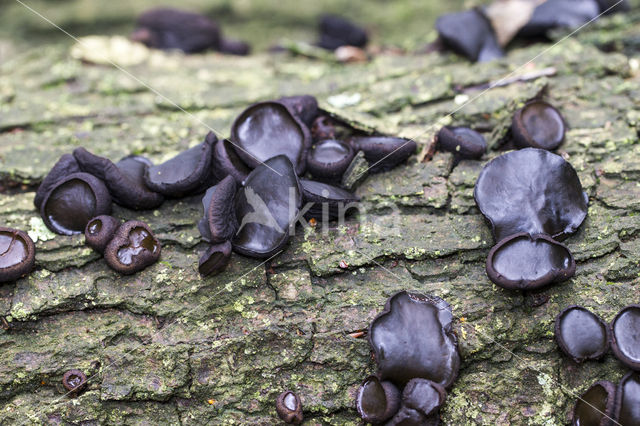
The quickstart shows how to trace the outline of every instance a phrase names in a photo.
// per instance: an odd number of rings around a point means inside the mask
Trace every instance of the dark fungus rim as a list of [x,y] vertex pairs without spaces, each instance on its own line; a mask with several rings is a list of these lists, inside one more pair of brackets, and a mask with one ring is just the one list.
[[[564,354],[577,363],[581,363],[587,360],[596,360],[601,358],[608,352],[610,344],[610,338],[611,334],[609,329],[609,325],[598,315],[594,313],[585,307],[573,304],[567,307],[558,314],[555,319],[554,330],[554,337],[556,342]],[[586,312],[592,315],[602,326],[605,331],[605,345],[601,350],[590,356],[582,358],[574,357],[562,338],[561,337],[560,321],[565,314],[574,309],[578,309]]]
[[[376,375],[370,375],[362,381],[356,392],[356,408],[359,415],[364,421],[374,424],[381,423],[393,417],[400,407],[402,393],[400,391],[393,383],[387,380],[382,380]],[[375,380],[382,389],[384,393],[386,406],[383,414],[379,416],[371,415],[363,411],[361,402],[363,397],[364,386],[371,380]]]
[[0,227],[0,233],[9,233],[13,235],[13,239],[19,238],[24,242],[27,253],[23,261],[14,265],[4,268],[0,268],[0,282],[9,282],[14,281],[23,276],[31,272],[35,264],[35,245],[33,241],[26,232],[17,229],[5,227]]
[[[546,101],[538,99],[534,99],[525,103],[525,105],[517,110],[514,114],[511,127],[514,139],[517,146],[523,148],[530,147],[547,150],[554,150],[563,143],[566,135],[567,125],[564,118],[558,109]],[[522,115],[525,109],[536,104],[538,104],[551,109],[559,116],[562,123],[562,136],[559,140],[548,146],[543,146],[535,141],[528,131],[522,119]]]
[[[287,423],[298,424],[302,422],[303,418],[302,404],[300,398],[294,391],[286,390],[279,394],[276,400],[276,411],[278,415],[281,419]],[[286,405],[284,400],[288,394],[292,394],[295,399],[295,409],[293,410],[289,409]]]
[[618,415],[619,405],[617,387],[611,381],[601,380],[596,382],[581,394],[579,398],[574,405],[572,412],[572,424],[575,425],[576,411],[578,404],[588,392],[596,386],[600,386],[606,391],[609,396],[605,409],[604,416],[598,426],[608,426],[613,425],[612,419],[617,419]]
[[[87,383],[87,378],[85,373],[80,370],[76,369],[71,369],[64,373],[62,381],[63,385],[67,391],[71,392],[71,395],[75,395],[82,391],[86,387]],[[77,386],[72,386],[69,382],[73,375],[80,378],[80,382]]]
[[[124,275],[128,275],[136,273],[154,264],[160,258],[162,249],[161,244],[157,237],[146,223],[139,221],[127,221],[119,227],[114,236],[105,249],[104,254],[105,260],[109,267],[118,272]],[[137,261],[133,261],[129,264],[123,264],[117,257],[118,251],[122,248],[130,244],[129,238],[131,231],[137,228],[143,228],[153,239],[157,247],[157,253],[152,253],[147,250],[140,254],[135,255]]]
[[[315,177],[322,179],[340,179],[352,161],[355,154],[353,147],[349,144],[339,140],[333,139],[324,139],[315,143],[308,153],[307,160],[307,169],[309,173]],[[335,142],[344,147],[347,151],[346,156],[337,161],[323,161],[316,158],[312,155],[318,146],[329,142]]]
[[609,329],[611,340],[611,347],[614,354],[620,362],[629,368],[636,371],[640,371],[640,361],[634,361],[623,354],[618,345],[617,339],[614,331],[614,327],[616,322],[620,317],[623,314],[628,310],[636,310],[640,311],[640,304],[631,304],[621,309],[619,313],[615,316],[610,325]]

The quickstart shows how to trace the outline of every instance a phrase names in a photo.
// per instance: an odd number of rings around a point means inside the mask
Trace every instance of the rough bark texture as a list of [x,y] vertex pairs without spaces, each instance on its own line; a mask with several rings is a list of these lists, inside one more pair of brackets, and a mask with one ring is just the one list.
[[[274,424],[276,396],[285,389],[295,390],[302,400],[307,424],[359,424],[353,398],[358,384],[375,370],[366,339],[349,335],[366,328],[390,294],[406,288],[442,297],[452,304],[463,367],[441,413],[446,425],[566,424],[576,397],[599,379],[617,381],[627,371],[613,357],[577,366],[562,356],[553,339],[553,318],[570,303],[586,306],[608,321],[625,305],[637,302],[640,271],[640,157],[639,12],[605,19],[548,51],[549,44],[513,49],[506,59],[476,66],[451,56],[377,56],[371,63],[343,66],[284,55],[259,54],[244,59],[211,54],[188,57],[157,52],[128,70],[167,98],[112,67],[89,65],[70,58],[68,47],[35,48],[11,57],[0,70],[0,224],[28,231],[37,246],[37,269],[27,278],[0,286],[0,313],[7,323],[0,333],[0,424]],[[565,241],[579,262],[574,279],[526,296],[496,287],[486,277],[483,264],[493,239],[474,203],[472,193],[477,174],[496,151],[479,161],[463,161],[454,168],[451,155],[438,153],[428,162],[415,159],[391,172],[370,176],[358,189],[367,211],[322,235],[319,227],[299,231],[287,249],[268,265],[236,254],[223,274],[201,280],[197,268],[199,254],[205,249],[195,225],[201,216],[200,196],[166,202],[156,211],[136,212],[116,207],[115,216],[147,222],[164,244],[161,261],[140,273],[126,277],[109,270],[102,258],[83,244],[83,237],[58,237],[48,231],[32,205],[33,190],[59,156],[80,146],[115,160],[130,153],[145,154],[158,163],[205,138],[209,126],[225,136],[234,117],[251,102],[302,93],[317,95],[321,107],[362,129],[414,138],[426,149],[441,124],[470,126],[484,131],[491,146],[499,145],[515,110],[544,86],[571,126],[560,151],[576,169],[590,198],[589,216],[577,234]],[[517,75],[554,66],[554,75],[491,89],[448,118],[442,118],[482,92],[478,88],[541,54]],[[68,368],[83,369],[89,378],[87,391],[75,400],[63,396],[61,377]]]

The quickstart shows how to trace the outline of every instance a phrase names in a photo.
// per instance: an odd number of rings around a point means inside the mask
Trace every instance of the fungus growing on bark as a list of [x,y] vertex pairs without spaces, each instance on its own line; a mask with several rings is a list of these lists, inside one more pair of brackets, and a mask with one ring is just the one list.
[[233,147],[238,156],[251,168],[255,168],[275,156],[284,155],[291,161],[297,174],[302,174],[306,167],[306,157],[311,144],[311,137],[307,126],[286,106],[280,102],[268,101],[255,104],[247,108],[235,119],[231,129],[231,139],[234,143]]
[[373,173],[382,172],[390,170],[399,164],[407,160],[417,150],[417,143],[411,140],[401,138],[382,136],[369,136],[365,137],[357,137],[351,140],[355,151],[362,150],[370,166],[369,172]]
[[329,14],[321,16],[319,24],[320,38],[316,45],[328,50],[334,50],[342,46],[353,46],[362,48],[365,47],[368,41],[368,36],[365,30],[348,20],[339,16]]
[[387,425],[399,425],[409,426],[414,425],[418,426],[439,424],[439,416],[438,412],[446,397],[446,392],[444,388],[436,383],[425,379],[417,378],[411,380],[405,387],[402,394],[402,403],[401,407],[397,413]]
[[285,423],[292,424],[298,424],[302,423],[303,419],[302,405],[298,396],[294,393],[290,391],[284,391],[276,398],[276,411],[278,415]]
[[28,234],[20,230],[4,227],[0,227],[0,283],[13,281],[31,272],[35,263],[35,246]]
[[325,115],[319,115],[314,121],[310,129],[313,139],[318,141],[328,139],[335,139],[336,134],[336,130],[335,125],[333,121],[329,116]]
[[457,346],[457,339],[452,329],[452,315],[450,306],[443,299],[401,291],[390,297],[383,311],[371,323],[368,336],[378,368],[380,380],[389,380],[402,387],[414,378],[422,378],[430,380],[446,388],[452,385],[458,374],[460,359]]
[[439,132],[437,138],[437,142],[441,150],[451,152],[459,159],[479,159],[486,152],[487,146],[485,138],[479,133],[471,129],[464,127],[452,127],[444,126]]
[[304,217],[309,218],[334,220],[338,218],[341,212],[346,214],[346,207],[350,204],[358,201],[360,199],[354,194],[341,188],[323,183],[304,179],[300,179],[303,199],[303,203],[313,203],[307,208],[305,204],[305,210]]
[[400,391],[394,384],[389,381],[381,381],[375,376],[370,376],[362,383],[357,392],[356,401],[356,407],[360,416],[364,421],[375,424],[384,422],[392,417],[399,410],[401,393]]
[[161,245],[147,224],[139,221],[129,221],[121,225],[115,235],[105,248],[104,255],[106,261],[109,267],[122,274],[129,275],[144,269],[154,263],[159,259],[161,252]]
[[235,179],[238,184],[242,183],[250,172],[251,171],[238,156],[235,151],[231,142],[227,139],[217,142],[213,148],[212,171],[215,179],[219,181],[230,175]]
[[566,126],[563,118],[558,110],[548,103],[540,100],[532,100],[514,113],[511,129],[516,146],[523,148],[529,147],[550,150],[556,149],[563,141],[566,130]]
[[50,187],[41,204],[40,213],[46,226],[54,232],[64,235],[77,234],[83,232],[90,219],[96,216],[110,213],[112,205],[109,191],[102,181],[90,174],[81,172],[71,174],[57,181],[54,185]]
[[114,200],[118,204],[131,209],[138,210],[152,209],[161,205],[164,200],[162,195],[149,189],[145,184],[143,177],[146,169],[153,164],[146,158],[139,156],[127,156],[115,164],[106,158],[95,155],[81,147],[74,150],[73,154],[82,171],[91,174],[104,182]]
[[338,140],[328,139],[316,142],[309,152],[307,159],[307,169],[311,175],[320,180],[335,181],[339,181],[353,159],[354,152],[351,146]]
[[84,372],[75,368],[64,373],[62,381],[64,388],[68,391],[70,396],[76,396],[86,388],[87,382],[87,378]]
[[59,181],[74,173],[82,172],[81,171],[80,167],[73,155],[69,154],[63,154],[42,181],[34,197],[34,204],[39,211],[40,209],[45,197],[51,189]]
[[227,241],[209,246],[200,258],[198,267],[199,273],[203,276],[207,276],[221,271],[229,262],[232,249],[231,243],[228,241]]
[[576,363],[580,363],[586,360],[595,360],[600,358],[605,355],[609,347],[609,334],[608,325],[600,318],[587,309],[583,307],[572,305],[563,310],[556,318],[555,323],[555,337],[556,341],[563,352]]
[[625,365],[634,370],[640,370],[640,305],[631,305],[622,309],[616,316],[611,324],[611,335],[612,349],[617,358]]
[[576,266],[574,259],[567,247],[545,234],[530,235],[524,231],[505,238],[496,244],[489,252],[486,263],[486,271],[491,281],[504,288],[511,289],[530,290],[542,287],[551,283],[565,281],[574,275]]
[[84,232],[85,236],[85,243],[90,247],[100,253],[104,253],[106,247],[116,233],[121,224],[120,220],[108,215],[102,215],[93,218],[88,222]]
[[235,199],[235,210],[239,228],[232,240],[233,250],[250,257],[267,258],[275,254],[285,246],[290,237],[289,227],[294,224],[302,201],[302,196],[298,178],[291,162],[288,157],[281,155],[269,159],[263,164],[255,168],[248,176],[243,187],[238,190]]
[[208,189],[202,200],[204,211],[204,216],[198,223],[198,228],[204,240],[211,243],[218,243],[230,240],[234,235],[238,227],[238,223],[236,218],[234,202],[237,190],[237,185],[235,180],[232,176],[228,176],[214,186]]
[[284,105],[309,128],[310,128],[318,114],[318,105],[317,100],[314,96],[308,95],[297,95],[295,96],[289,96],[280,98],[275,102],[279,102]]
[[504,56],[504,54],[498,43],[490,22],[479,9],[472,9],[470,10],[443,15],[438,18],[435,25],[440,38],[445,45],[455,52],[464,56],[470,60],[479,62],[488,61]]
[[598,381],[593,385],[577,400],[573,410],[572,423],[575,426],[608,426],[613,424],[613,419],[617,418],[616,407],[616,388],[614,384],[608,381]]
[[217,137],[210,131],[206,137],[203,143],[186,150],[174,157],[161,164],[150,167],[146,170],[145,177],[145,183],[151,189],[167,196],[176,197],[180,197],[203,190],[206,185],[211,183],[212,176],[211,169],[213,147],[217,141]]
[[630,372],[622,378],[618,385],[617,392],[617,403],[619,414],[617,421],[624,426],[633,426],[640,425],[640,373],[636,372]]

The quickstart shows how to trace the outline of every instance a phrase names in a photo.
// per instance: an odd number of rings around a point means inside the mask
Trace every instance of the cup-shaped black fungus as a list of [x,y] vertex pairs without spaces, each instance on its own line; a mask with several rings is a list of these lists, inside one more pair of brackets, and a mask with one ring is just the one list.
[[300,179],[301,189],[302,187],[304,217],[308,219],[313,218],[320,220],[326,219],[330,220],[334,220],[341,216],[346,214],[350,206],[360,199],[354,194],[341,188],[323,183],[304,179]]
[[334,50],[342,46],[353,46],[362,48],[365,47],[368,41],[367,31],[348,20],[339,16],[326,14],[320,17],[319,25],[320,37],[317,43],[318,46],[328,50]]
[[316,118],[312,124],[310,129],[313,140],[335,139],[336,133],[335,123],[333,121],[329,116],[325,115],[321,115]]
[[357,391],[356,402],[356,407],[360,416],[364,421],[375,424],[384,422],[392,417],[399,410],[401,393],[400,391],[394,384],[389,381],[381,381],[375,376],[369,376],[362,384]]
[[630,305],[621,310],[616,316],[611,324],[611,339],[612,349],[617,358],[628,367],[635,370],[640,370],[640,305]]
[[340,181],[343,174],[349,166],[355,154],[352,147],[350,145],[338,140],[327,139],[316,142],[308,154],[307,161],[307,169],[316,179],[331,181]]
[[232,249],[231,243],[228,241],[227,241],[209,246],[200,258],[198,267],[199,273],[203,276],[207,276],[221,271],[229,262]]
[[450,152],[463,159],[479,159],[486,152],[487,146],[485,138],[479,133],[471,129],[464,127],[451,127],[445,126],[438,132],[438,145],[441,150]]
[[497,58],[502,57],[504,54],[498,43],[489,21],[479,9],[473,9],[469,10],[440,16],[436,22],[436,29],[442,42],[449,48],[473,61],[488,61]]
[[57,182],[72,174],[81,172],[80,167],[73,155],[64,153],[49,172],[44,178],[37,191],[34,198],[34,204],[39,211],[46,195]]
[[566,127],[563,117],[558,110],[548,103],[540,100],[534,100],[529,102],[524,106],[516,111],[513,117],[511,129],[515,144],[521,148],[525,148],[529,147],[550,150],[554,150],[561,144],[564,139]]
[[145,184],[143,178],[145,171],[152,164],[149,160],[140,156],[129,156],[122,159],[116,164],[106,158],[95,155],[81,147],[74,150],[73,154],[83,172],[88,173],[102,180],[108,188],[111,195],[116,203],[125,207],[136,210],[152,209],[157,207],[165,200],[162,195],[149,189]]
[[640,425],[640,373],[636,372],[630,372],[622,378],[617,387],[617,403],[618,415],[617,420],[620,425],[627,426],[635,426]]
[[290,237],[290,228],[296,220],[302,201],[302,196],[299,181],[291,162],[284,154],[270,159],[252,171],[248,176],[243,187],[238,190],[235,200],[235,211],[239,227],[232,241],[233,249],[237,252],[252,257],[267,258],[275,254],[285,246]]
[[401,405],[400,409],[392,419],[385,424],[385,426],[438,426],[441,424],[439,414],[434,414],[430,416],[425,416],[418,411],[408,407]]
[[565,281],[574,275],[576,267],[575,260],[566,246],[547,235],[543,234],[531,235],[525,232],[507,237],[496,244],[489,252],[486,263],[486,271],[491,281],[500,286],[507,289],[532,290],[557,282]]
[[84,232],[85,236],[85,243],[90,247],[100,253],[104,253],[106,247],[116,233],[121,224],[120,220],[108,215],[102,215],[92,218],[87,224]]
[[460,359],[457,346],[457,338],[453,332],[451,323],[453,318],[450,306],[443,299],[401,291],[392,296],[387,302],[383,311],[372,322],[369,329],[369,340],[375,356],[381,380],[389,380],[402,387],[413,378],[426,378],[446,388],[452,385],[458,374]]
[[614,424],[613,420],[617,417],[616,408],[616,388],[614,384],[608,381],[598,381],[593,385],[577,400],[573,410],[572,419],[573,426],[609,426]]
[[427,417],[437,412],[444,402],[446,398],[446,391],[442,386],[429,380],[420,378],[414,378],[406,385],[402,395],[402,405],[415,410]]
[[227,138],[215,144],[213,148],[212,172],[216,180],[220,181],[230,175],[240,184],[247,178],[247,176],[251,171],[234,150],[233,145]]
[[597,17],[600,12],[597,1],[577,1],[555,0],[541,2],[535,9],[529,20],[518,32],[518,37],[528,38],[545,36],[549,30],[560,27],[575,28]]
[[144,12],[137,18],[136,27],[131,38],[152,48],[163,49],[178,49],[188,53],[200,52],[209,49],[218,49],[221,37],[218,25],[207,17],[199,14],[171,8],[156,8]]
[[0,282],[6,282],[13,281],[28,273],[33,269],[35,262],[35,247],[33,241],[25,232],[13,228],[0,227]]
[[231,129],[231,137],[232,145],[238,156],[251,168],[255,168],[274,156],[283,155],[287,156],[293,165],[297,174],[302,174],[306,167],[306,157],[311,144],[311,136],[308,128],[288,107],[281,103],[268,101],[255,104],[244,110],[235,120]]
[[474,197],[478,208],[491,224],[494,237],[498,242],[508,236],[521,232],[532,234],[546,233],[555,238],[561,238],[576,231],[587,215],[588,205],[588,197],[583,191],[579,178],[573,167],[560,156],[541,149],[529,148],[503,154],[489,162],[480,173],[475,186]]
[[86,388],[87,382],[87,378],[84,372],[80,370],[76,369],[66,371],[63,376],[62,383],[64,387],[68,392],[70,396],[76,396]]
[[295,96],[290,96],[279,98],[277,101],[288,107],[290,111],[300,119],[309,129],[318,115],[318,106],[317,99],[310,95],[297,95]]
[[49,229],[59,234],[68,235],[82,233],[91,218],[104,214],[110,214],[112,205],[111,197],[107,188],[101,180],[90,174],[81,172],[72,174],[56,182],[55,186],[51,187],[41,203],[40,213],[44,222]]
[[184,151],[163,163],[147,168],[144,178],[146,184],[150,189],[170,197],[180,197],[203,190],[207,184],[211,183],[212,174],[211,169],[213,148],[217,141],[216,135],[210,132],[202,143]]
[[384,172],[392,169],[399,164],[407,160],[416,151],[417,147],[416,142],[406,139],[393,137],[379,136],[372,136],[368,137],[356,137],[352,141],[355,151],[363,151],[370,167],[369,172],[372,173]]
[[563,352],[577,364],[586,360],[593,360],[598,359],[605,355],[609,347],[609,334],[608,325],[599,317],[587,309],[583,307],[572,305],[563,310],[556,318],[555,323],[555,337],[556,341]]
[[137,272],[149,266],[154,263],[159,259],[161,252],[161,247],[160,243],[147,224],[137,221],[129,221],[121,225],[115,235],[105,248],[104,253],[105,260],[109,267],[122,274],[129,275]]
[[284,391],[276,398],[276,411],[278,415],[285,423],[292,424],[298,424],[302,423],[303,419],[302,405],[298,396],[294,393],[290,391]]
[[208,189],[202,200],[204,211],[203,217],[198,223],[198,228],[204,240],[211,243],[218,243],[230,240],[235,233],[238,227],[238,223],[235,214],[235,207],[234,202],[237,190],[237,184],[235,180],[232,176],[228,176],[214,186]]

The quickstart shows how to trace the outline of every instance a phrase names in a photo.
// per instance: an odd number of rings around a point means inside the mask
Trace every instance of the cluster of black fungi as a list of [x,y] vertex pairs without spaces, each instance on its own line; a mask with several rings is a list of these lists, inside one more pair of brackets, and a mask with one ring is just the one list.
[[366,378],[358,390],[356,398],[356,408],[364,421],[374,424],[415,426],[440,424],[439,409],[445,401],[447,392],[457,377],[460,365],[456,336],[452,328],[453,317],[450,306],[443,299],[405,291],[401,291],[390,297],[383,310],[370,324],[368,337],[377,366],[377,374]]
[[[388,136],[366,136],[330,117],[319,109],[315,97],[303,95],[252,104],[236,118],[232,126],[230,139],[220,140],[210,131],[203,142],[158,165],[139,155],[128,156],[115,163],[81,148],[62,156],[46,176],[37,191],[34,201],[47,227],[58,234],[71,235],[84,232],[88,245],[104,255],[107,265],[124,275],[136,272],[159,260],[161,245],[147,224],[136,221],[121,222],[110,215],[113,202],[133,210],[155,209],[167,198],[179,198],[204,192],[203,203],[204,215],[197,225],[202,237],[209,245],[199,262],[199,272],[205,276],[221,270],[228,262],[232,251],[258,258],[268,258],[281,251],[291,236],[289,229],[296,224],[300,216],[328,221],[334,219],[358,198],[351,191],[341,187],[344,177],[358,170],[355,163],[368,165],[371,173],[388,170],[407,159],[416,149],[416,142]],[[6,280],[18,278],[32,268],[34,256],[33,242],[21,231],[2,229],[0,233],[0,275]]]
[[599,381],[592,385],[576,402],[573,412],[573,424],[577,426],[607,426],[617,424],[625,426],[640,425],[640,350],[640,305],[631,305],[624,308],[618,313],[610,324],[606,324],[600,317],[583,307],[573,305],[568,307],[557,316],[555,323],[555,338],[560,348],[572,361],[579,363],[589,360],[596,360],[604,357],[610,347],[620,362],[634,371],[624,376],[617,386],[608,381]]

